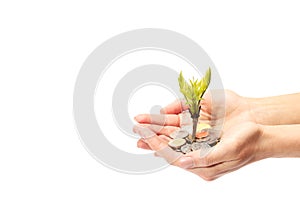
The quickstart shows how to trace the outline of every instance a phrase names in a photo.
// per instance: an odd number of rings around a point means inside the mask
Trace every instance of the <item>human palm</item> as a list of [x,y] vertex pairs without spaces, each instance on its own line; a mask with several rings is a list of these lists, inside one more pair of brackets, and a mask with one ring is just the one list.
[[[199,151],[192,152],[188,154],[182,155],[175,160],[173,159],[171,164],[184,168],[198,175],[206,180],[212,180],[221,176],[226,173],[233,171],[243,166],[256,160],[260,159],[259,151],[260,137],[261,133],[259,125],[256,124],[247,100],[231,91],[213,91],[206,94],[201,102],[200,122],[208,123],[213,126],[221,128],[222,133],[220,142],[215,146],[207,156],[201,158]],[[163,147],[168,148],[166,143],[170,140],[169,135],[174,131],[180,128],[180,115],[182,111],[188,109],[182,101],[177,101],[163,108],[161,115],[153,115],[145,114],[139,115],[135,118],[137,122],[145,126],[156,134],[156,140],[146,140],[142,139],[138,141],[138,147],[158,151]],[[140,133],[143,132],[136,126],[133,131]],[[162,154],[161,157],[169,157],[166,155]]]

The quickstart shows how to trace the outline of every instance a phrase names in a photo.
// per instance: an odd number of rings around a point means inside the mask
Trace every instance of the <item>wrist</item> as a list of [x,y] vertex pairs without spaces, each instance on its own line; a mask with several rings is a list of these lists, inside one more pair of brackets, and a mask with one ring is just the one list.
[[300,93],[294,94],[278,96],[262,98],[244,98],[248,105],[253,121],[257,123],[257,124],[270,125],[294,124],[300,124],[300,103],[299,105],[300,97]]
[[246,96],[245,100],[246,99],[251,117],[256,124],[269,125],[273,125],[282,124],[281,119],[278,112],[280,111],[280,103],[279,105],[275,102],[274,102],[273,98],[247,98]]
[[275,151],[274,147],[276,147],[276,139],[271,135],[269,129],[268,131],[268,126],[259,124],[260,139],[257,146],[258,146],[257,150],[258,160],[267,159],[265,158],[275,157]]
[[271,137],[270,139],[269,135],[265,134],[265,129],[264,125],[257,124],[256,127],[257,127],[257,131],[255,134],[257,135],[257,139],[253,145],[254,149],[253,150],[253,161],[257,161],[262,160],[267,158],[272,157],[272,151],[270,148],[270,143],[267,141],[270,141]]
[[261,130],[261,139],[259,144],[260,148],[259,152],[261,153],[262,158],[267,158],[274,157],[272,158],[291,157],[300,157],[300,126],[299,124],[297,125],[278,125],[274,126],[264,125],[259,125]]

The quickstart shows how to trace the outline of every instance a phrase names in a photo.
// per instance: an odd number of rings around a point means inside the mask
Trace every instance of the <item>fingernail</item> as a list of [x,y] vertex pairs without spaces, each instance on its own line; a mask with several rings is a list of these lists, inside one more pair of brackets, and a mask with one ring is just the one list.
[[139,125],[135,125],[133,128],[133,132],[134,132],[140,135],[143,139],[147,139],[152,137],[156,135],[155,133],[146,127]]
[[141,148],[141,144],[139,143],[137,143],[137,148]]
[[138,122],[139,122],[139,116],[141,115],[138,115],[134,117],[134,120]]
[[190,157],[184,157],[180,159],[179,158],[179,163],[180,167],[187,169],[188,168],[192,168],[194,165],[193,159]]

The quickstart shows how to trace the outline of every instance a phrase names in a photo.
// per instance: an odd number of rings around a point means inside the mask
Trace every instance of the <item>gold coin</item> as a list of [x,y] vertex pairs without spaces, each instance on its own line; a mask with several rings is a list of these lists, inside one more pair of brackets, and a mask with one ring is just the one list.
[[202,123],[203,124],[198,124],[197,127],[197,132],[196,130],[197,133],[202,131],[204,129],[209,129],[212,127],[208,124]]
[[208,130],[206,129],[202,129],[201,131],[196,133],[196,138],[198,138],[198,139],[207,137],[209,134]]

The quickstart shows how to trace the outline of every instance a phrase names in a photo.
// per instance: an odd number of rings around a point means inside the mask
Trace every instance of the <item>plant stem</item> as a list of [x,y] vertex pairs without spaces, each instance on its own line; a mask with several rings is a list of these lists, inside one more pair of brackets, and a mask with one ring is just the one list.
[[[195,141],[197,128],[199,116],[201,108],[201,107],[202,106],[197,106],[197,113],[193,114],[191,112],[191,116],[193,123],[193,131],[190,139],[192,144],[194,141]],[[198,105],[200,104],[200,100],[199,103]]]
[[197,127],[198,121],[198,116],[197,118],[193,118],[193,129],[191,141],[192,142],[196,141],[195,140]]

